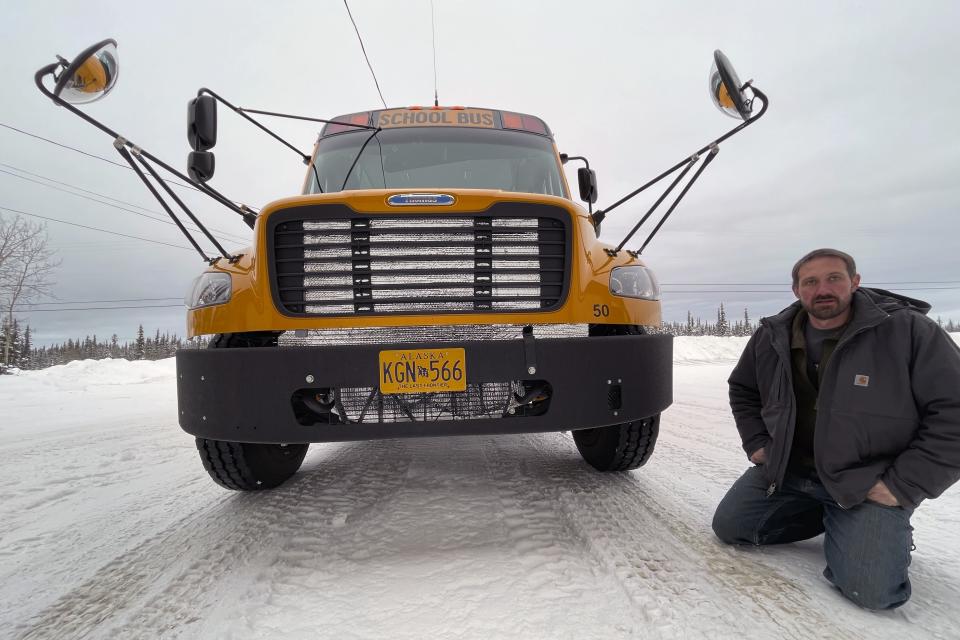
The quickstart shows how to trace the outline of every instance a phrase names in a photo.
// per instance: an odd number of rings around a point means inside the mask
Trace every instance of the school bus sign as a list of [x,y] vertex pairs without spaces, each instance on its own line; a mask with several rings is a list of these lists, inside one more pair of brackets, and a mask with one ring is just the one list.
[[404,127],[449,126],[464,127],[497,128],[494,110],[483,109],[458,109],[442,108],[440,109],[392,109],[379,112],[377,116],[376,125],[383,129]]

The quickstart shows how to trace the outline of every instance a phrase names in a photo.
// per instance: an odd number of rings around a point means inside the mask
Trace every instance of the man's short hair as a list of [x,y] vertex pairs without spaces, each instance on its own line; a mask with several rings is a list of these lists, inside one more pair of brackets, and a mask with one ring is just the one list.
[[799,271],[802,266],[814,259],[822,257],[833,257],[842,259],[845,262],[848,274],[851,279],[856,275],[856,264],[854,258],[846,253],[835,249],[827,248],[820,248],[812,251],[805,255],[793,266],[792,273],[792,284],[795,289],[799,283]]

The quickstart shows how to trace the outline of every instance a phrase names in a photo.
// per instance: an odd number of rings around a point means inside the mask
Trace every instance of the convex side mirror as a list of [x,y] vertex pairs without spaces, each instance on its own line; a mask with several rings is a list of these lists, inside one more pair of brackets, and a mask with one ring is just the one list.
[[103,97],[112,90],[117,81],[119,70],[116,40],[107,39],[88,47],[69,62],[58,56],[59,64],[63,68],[56,80],[53,94],[69,104],[83,104],[92,102]]

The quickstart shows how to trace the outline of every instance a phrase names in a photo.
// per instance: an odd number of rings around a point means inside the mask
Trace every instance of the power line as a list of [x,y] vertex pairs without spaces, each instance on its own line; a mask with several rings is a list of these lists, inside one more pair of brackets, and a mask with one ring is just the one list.
[[28,314],[38,312],[48,312],[55,311],[59,312],[66,311],[87,311],[96,310],[100,311],[104,310],[137,309],[146,309],[184,307],[183,303],[178,304],[168,305],[124,306],[94,307],[51,309],[38,309],[20,310],[19,313],[24,314]]
[[[148,211],[159,213],[144,206],[128,202],[103,194],[93,191],[68,183],[57,180],[25,170],[19,167],[5,163],[0,162],[0,166],[40,179],[67,187],[116,202]],[[15,174],[8,174],[17,177],[23,177]],[[42,183],[38,183],[44,186],[51,186]]]
[[[83,188],[78,186],[25,170],[19,167],[0,162],[0,166],[6,167],[15,171],[70,188],[126,205],[138,208],[161,216],[165,215],[164,213],[144,206],[129,202],[104,194]],[[230,235],[240,238],[239,234],[229,232],[222,230],[211,228],[212,230],[225,235]],[[84,197],[43,183],[36,184],[81,197]],[[28,178],[7,172],[2,172],[26,180]],[[173,224],[168,220],[161,218],[162,222]],[[111,205],[110,203],[101,203]]]
[[[766,286],[791,287],[791,283],[759,283],[727,282],[725,283],[661,283],[661,286]],[[960,284],[960,280],[949,280],[947,281],[939,280],[937,281],[900,281],[896,282],[884,281],[877,281],[870,283],[870,285],[865,284],[862,286],[879,285],[922,284]]]
[[[761,293],[779,295],[793,295],[791,291],[785,290],[741,290],[737,289],[731,290],[689,290],[683,289],[668,292],[674,294],[684,294],[693,293],[702,294],[735,293]],[[913,291],[936,290],[959,290],[960,286],[955,287],[898,287],[893,291]]]
[[61,220],[6,207],[0,206],[0,210],[3,210],[22,215],[60,223],[114,235],[143,241],[161,245],[193,251],[192,248],[181,245],[176,245],[164,242],[121,233],[80,224]]
[[434,105],[438,106],[439,103],[438,98],[438,74],[437,69],[436,46],[435,14],[435,10],[433,0],[430,1],[431,10],[431,26],[432,38],[433,60],[434,81],[435,95],[435,100]]
[[95,304],[106,303],[129,302],[161,301],[174,300],[182,300],[184,296],[173,296],[175,297],[153,298],[119,299],[109,300],[94,300],[72,301],[55,301],[45,302],[23,303],[13,306],[17,307],[40,305],[65,304]]
[[[171,225],[176,225],[170,220],[156,217],[115,204],[73,192],[1,169],[0,173],[14,177],[58,191],[137,215],[153,221]],[[75,189],[120,202],[155,213],[163,215],[161,212],[113,198],[109,196],[78,187],[23,170],[1,162],[0,166],[9,167],[30,175]],[[235,241],[247,242],[248,240],[226,231],[212,228],[211,230],[229,237]],[[189,228],[193,231],[200,232],[197,228]]]
[[344,4],[359,40],[362,51],[374,80],[380,98],[385,108],[387,108],[387,105],[385,101],[381,90],[368,56],[361,36],[359,30],[350,10],[347,0],[344,0]]
[[59,147],[65,148],[89,157],[100,160],[119,167],[126,168],[130,168],[125,165],[109,159],[54,141],[49,139],[20,129],[0,122],[0,126],[17,132],[30,137],[44,141]]
[[[73,151],[92,158],[97,159],[122,168],[133,170],[129,165],[123,164],[76,148],[23,130],[4,123],[0,122],[0,126],[33,138],[44,141],[59,147]],[[170,179],[162,179],[166,183],[193,190],[206,195],[204,191],[193,186]],[[246,205],[247,207],[256,212],[260,212],[257,207]],[[236,205],[241,203],[231,201]]]
[[[30,137],[47,142],[56,146],[73,151],[92,158],[100,160],[119,167],[132,170],[129,166],[76,148],[23,130],[4,123],[0,122],[0,126],[17,132]],[[164,180],[167,182],[182,187],[201,192],[203,192],[195,187],[172,180]]]

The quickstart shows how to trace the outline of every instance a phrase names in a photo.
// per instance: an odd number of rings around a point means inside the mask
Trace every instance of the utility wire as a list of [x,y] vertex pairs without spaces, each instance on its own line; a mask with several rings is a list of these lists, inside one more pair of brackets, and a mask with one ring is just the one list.
[[[104,194],[83,188],[78,186],[25,170],[19,167],[5,163],[0,162],[0,166],[43,180],[57,184],[79,191],[107,199],[122,204],[130,206],[163,216],[163,213],[154,209],[126,201]],[[226,235],[240,236],[238,234],[211,228],[213,230]],[[12,174],[8,174],[23,179],[27,179],[22,176]],[[39,183],[50,188],[55,188],[50,185]],[[67,191],[63,191],[72,195],[78,195]],[[173,224],[167,220],[162,220],[166,223]]]
[[80,224],[61,220],[6,207],[0,205],[0,210],[8,211],[14,213],[27,216],[60,223],[109,234],[143,241],[161,245],[193,251],[194,249],[182,245],[178,245],[136,236],[121,233]]
[[61,311],[81,311],[123,309],[146,309],[184,307],[182,301],[180,304],[166,305],[127,306],[93,307],[72,308],[54,309],[37,309],[21,310],[20,314],[27,313]]
[[[76,148],[23,130],[4,123],[0,122],[0,127],[8,129],[36,139],[44,141],[59,147],[73,151],[92,158],[97,159],[122,168],[133,170],[130,166]],[[200,189],[171,179],[162,179],[167,183],[196,191],[200,193],[206,193]],[[247,205],[253,211],[259,212],[258,208]],[[240,203],[234,202],[238,206]]]
[[182,300],[183,296],[174,296],[176,297],[154,298],[116,299],[110,300],[94,300],[72,301],[57,301],[43,302],[21,303],[14,305],[16,307],[58,304],[96,304],[107,303],[130,302],[160,301],[177,300]]
[[385,101],[377,79],[368,56],[361,36],[359,30],[350,10],[347,0],[344,0],[344,4],[346,8],[359,40],[362,51],[374,80],[380,98],[385,108],[387,108],[387,105]]
[[[756,283],[728,282],[726,283],[661,283],[661,286],[766,286],[789,287],[791,283]],[[949,280],[947,281],[940,280],[936,281],[899,281],[895,282],[889,281],[875,281],[869,284],[865,284],[862,286],[882,285],[923,284],[960,284],[960,280]]]
[[433,59],[434,82],[435,94],[435,101],[434,106],[439,106],[438,95],[438,73],[437,68],[436,45],[435,14],[434,3],[433,0],[430,1],[431,13],[431,23],[432,37]]
[[33,138],[44,141],[59,147],[65,148],[89,157],[100,160],[119,167],[129,168],[125,165],[109,159],[66,145],[44,137],[31,133],[0,122],[0,126]]
[[[0,162],[0,166],[24,174],[79,191],[100,197],[119,203],[155,213],[160,213],[147,207],[122,200],[68,183],[53,179],[43,175],[31,172],[16,166]],[[18,175],[15,177],[23,177]]]
[[[30,137],[47,142],[56,146],[73,151],[92,158],[97,159],[122,168],[131,169],[126,165],[76,148],[23,130],[4,123],[0,122],[0,126],[17,132]],[[196,191],[202,191],[192,186],[171,180],[166,181],[181,187],[192,189]]]
[[[694,290],[681,289],[671,291],[668,293],[677,294],[686,294],[690,293],[707,294],[744,293],[761,293],[787,296],[788,295],[793,296],[792,292],[784,290]],[[909,288],[897,287],[893,291],[913,291],[936,290],[959,290],[960,286],[955,287],[921,287]]]
[[[1,169],[0,173],[14,177],[58,191],[134,214],[154,221],[170,225],[175,225],[171,220],[152,216],[113,203],[100,200],[64,189]],[[0,166],[9,167],[30,175],[75,189],[113,200],[162,215],[162,213],[135,204],[129,203],[98,193],[32,173],[1,162]],[[236,241],[248,242],[249,240],[223,230],[211,228],[213,230]],[[199,229],[191,228],[192,231],[200,232]]]

